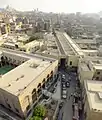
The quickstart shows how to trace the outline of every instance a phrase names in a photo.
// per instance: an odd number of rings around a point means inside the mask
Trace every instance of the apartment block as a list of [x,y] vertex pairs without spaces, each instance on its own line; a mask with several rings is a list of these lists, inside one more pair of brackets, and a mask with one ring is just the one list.
[[83,92],[85,92],[84,97],[84,103],[85,101],[84,110],[84,114],[85,120],[102,120],[102,81],[95,81],[89,80],[85,80],[84,83],[84,87],[85,91]]
[[12,111],[23,119],[27,117],[31,111],[32,106],[33,106],[38,99],[42,94],[42,89],[43,89],[49,86],[54,80],[57,76],[58,62],[59,61],[51,58],[47,58],[37,55],[32,55],[25,53],[17,52],[10,50],[6,51],[3,51],[3,54],[1,51],[1,61],[0,63],[1,67],[6,65],[11,65],[15,66],[16,63],[16,67],[7,73],[0,76],[0,104],[6,108]]

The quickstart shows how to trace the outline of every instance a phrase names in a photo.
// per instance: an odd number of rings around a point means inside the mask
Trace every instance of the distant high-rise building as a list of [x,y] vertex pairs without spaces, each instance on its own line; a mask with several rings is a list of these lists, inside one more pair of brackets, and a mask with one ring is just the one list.
[[49,31],[50,25],[50,21],[45,21],[44,26],[44,30]]
[[25,16],[22,21],[23,24],[29,24],[29,21]]

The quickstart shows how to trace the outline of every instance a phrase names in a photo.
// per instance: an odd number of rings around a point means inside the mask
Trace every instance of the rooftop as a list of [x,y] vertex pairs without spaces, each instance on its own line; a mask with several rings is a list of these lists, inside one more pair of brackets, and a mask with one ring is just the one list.
[[35,40],[33,41],[28,43],[24,45],[24,46],[28,48],[38,46],[39,46],[43,43],[40,41]]
[[51,54],[55,56],[58,56],[60,53],[60,51],[55,38],[53,34],[52,36],[52,33],[48,33],[50,34],[46,34],[45,39],[47,46],[47,50],[42,51],[43,53],[48,54],[48,52],[51,56]]
[[[31,59],[22,64],[9,72],[4,75],[0,78],[0,88],[1,88],[5,90],[10,92],[11,93],[15,95],[19,95],[30,83],[36,79],[36,77],[37,77],[46,69],[52,64],[50,61],[51,60],[45,59],[43,62],[43,59],[37,58],[36,57],[33,59]],[[35,86],[38,86],[36,85],[37,83],[35,82]]]
[[102,112],[102,81],[95,81],[89,80],[85,80],[84,83],[85,83],[85,87],[87,95],[90,108],[91,109],[95,111],[93,112],[98,112],[96,111],[101,112]]
[[14,43],[6,42],[2,45],[5,45],[15,47],[15,44]]
[[66,33],[63,33],[63,34],[67,41],[70,45],[73,51],[77,53],[78,55],[83,56],[84,56],[84,54],[81,50],[81,48],[77,45],[75,41],[70,38]]
[[[62,32],[55,32],[58,34],[56,34],[59,42],[61,45],[63,50],[66,55],[75,55],[75,52],[72,47],[72,46],[70,45],[74,43],[71,41],[69,43],[67,36],[66,38],[66,34]],[[62,51],[60,46],[58,47],[60,47],[60,51]],[[62,52],[62,53],[63,53],[64,52]]]
[[85,56],[84,59],[86,61],[93,61],[91,62],[95,63],[99,61],[102,61],[102,57],[96,56],[95,55],[93,60],[93,56]]
[[102,70],[102,64],[100,65],[95,65],[94,68],[98,70]]
[[19,42],[24,42],[28,40],[29,38],[30,37],[25,34],[15,33],[13,34],[14,33],[10,34],[3,38],[3,42],[4,40],[10,42],[14,42],[15,43],[21,41]]
[[86,52],[91,53],[98,53],[98,51],[96,50],[82,50],[82,52],[85,52],[88,53]]
[[86,63],[82,62],[80,65],[81,70],[84,71],[90,71],[90,69],[88,65]]
[[73,39],[76,43],[81,44],[96,44],[96,40],[90,39]]

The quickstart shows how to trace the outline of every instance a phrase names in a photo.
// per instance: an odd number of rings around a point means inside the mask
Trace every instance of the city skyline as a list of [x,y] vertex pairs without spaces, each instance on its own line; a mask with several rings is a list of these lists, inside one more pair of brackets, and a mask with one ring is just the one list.
[[95,1],[91,0],[90,1],[88,0],[70,0],[72,1],[68,0],[59,0],[61,1],[57,0],[56,1],[52,0],[28,0],[24,1],[26,0],[16,0],[18,1],[10,0],[2,0],[0,7],[4,7],[8,5],[9,5],[14,8],[18,10],[25,11],[32,10],[37,8],[42,11],[47,12],[53,12],[62,13],[60,12],[69,13],[81,12],[84,13],[95,13],[101,11],[102,9],[101,5],[102,1],[100,0],[93,0]]

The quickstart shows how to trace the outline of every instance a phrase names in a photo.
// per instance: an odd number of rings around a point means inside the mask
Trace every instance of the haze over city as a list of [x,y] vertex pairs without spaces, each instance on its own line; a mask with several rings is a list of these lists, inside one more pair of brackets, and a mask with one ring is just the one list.
[[0,120],[102,120],[102,1],[100,0],[0,0]]
[[91,13],[98,12],[102,10],[102,6],[101,5],[102,1],[100,0],[1,0],[0,5],[0,7],[6,7],[4,6],[9,5],[14,8],[18,10],[24,11],[36,9],[37,8],[42,11],[47,12],[60,12],[71,13],[76,12]]

